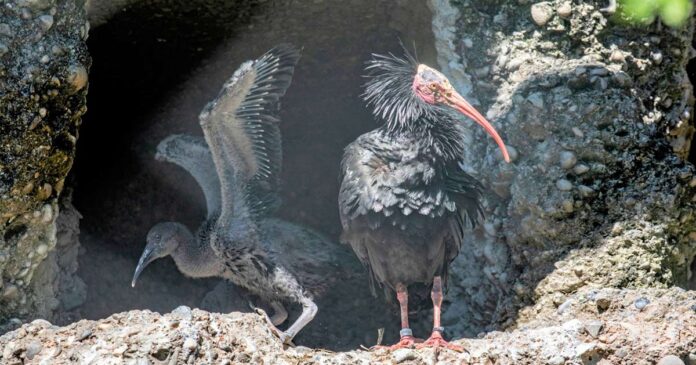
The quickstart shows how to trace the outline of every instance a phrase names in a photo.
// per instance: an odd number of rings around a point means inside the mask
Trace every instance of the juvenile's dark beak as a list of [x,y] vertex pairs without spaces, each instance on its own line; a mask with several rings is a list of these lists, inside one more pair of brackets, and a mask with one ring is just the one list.
[[133,287],[135,287],[136,282],[141,273],[147,265],[148,265],[157,258],[153,253],[155,252],[152,247],[146,246],[146,247],[142,254],[140,258],[137,266],[135,270],[131,285]]
[[497,132],[487,120],[457,92],[452,88],[445,94],[444,98],[447,104],[473,120],[478,124],[485,129],[488,134],[493,138],[501,150],[501,151],[506,162],[510,163],[510,158],[504,142]]

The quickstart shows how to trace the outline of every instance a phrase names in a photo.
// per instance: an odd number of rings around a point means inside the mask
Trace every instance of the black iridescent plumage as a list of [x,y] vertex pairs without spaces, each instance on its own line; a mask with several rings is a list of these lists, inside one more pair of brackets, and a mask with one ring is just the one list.
[[446,282],[450,262],[458,255],[467,226],[474,226],[482,214],[480,202],[482,187],[478,181],[463,171],[459,163],[463,150],[464,137],[461,123],[444,107],[427,103],[415,94],[413,87],[414,77],[419,66],[413,57],[400,58],[395,56],[374,55],[367,67],[369,77],[363,97],[374,109],[374,116],[385,121],[381,127],[362,135],[346,147],[342,165],[342,180],[339,196],[339,207],[343,230],[342,241],[350,244],[356,254],[369,270],[373,279],[384,287],[388,293],[396,292],[398,286],[407,287],[414,284],[428,288],[432,287],[434,278],[440,276]]

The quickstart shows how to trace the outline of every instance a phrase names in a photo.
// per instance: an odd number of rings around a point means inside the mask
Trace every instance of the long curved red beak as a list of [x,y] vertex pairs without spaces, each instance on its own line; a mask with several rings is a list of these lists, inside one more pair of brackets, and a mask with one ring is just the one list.
[[495,141],[499,147],[503,155],[505,161],[509,163],[510,159],[507,149],[502,139],[497,132],[489,122],[471,105],[458,93],[452,89],[450,94],[445,98],[450,105],[452,107],[473,120],[486,130],[486,131]]

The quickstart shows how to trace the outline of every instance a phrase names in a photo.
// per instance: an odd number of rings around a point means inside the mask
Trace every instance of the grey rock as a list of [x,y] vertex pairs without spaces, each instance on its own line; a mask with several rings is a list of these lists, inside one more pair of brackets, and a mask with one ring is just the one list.
[[634,301],[634,306],[639,310],[643,310],[650,302],[647,298],[643,297],[640,297]]
[[577,162],[577,158],[573,152],[567,151],[562,151],[560,154],[560,163],[561,167],[565,169],[569,169],[573,167]]
[[572,12],[572,3],[569,1],[565,1],[558,6],[557,10],[557,14],[563,18],[567,18],[571,16]]
[[565,179],[559,179],[558,181],[557,179],[556,186],[557,188],[562,191],[568,191],[572,190],[573,186],[571,182]]
[[592,320],[592,321],[585,322],[584,327],[588,334],[594,338],[596,338],[599,334],[602,329],[603,325],[603,322],[598,320]]
[[685,364],[679,357],[672,355],[668,355],[663,357],[657,362],[657,365],[685,365]]
[[548,22],[553,16],[553,9],[549,2],[540,2],[531,6],[531,16],[535,24],[539,26],[543,26],[548,23]]
[[42,351],[43,347],[43,345],[38,341],[31,341],[26,348],[26,357],[30,360],[32,359]]
[[410,360],[415,360],[416,358],[416,354],[413,350],[409,349],[398,349],[394,351],[393,350],[392,357],[396,363],[401,363]]
[[[13,289],[4,288],[5,299],[0,307],[0,324],[10,317],[45,317],[50,319],[56,312],[56,298],[61,293],[54,291],[64,283],[60,266],[42,263],[50,260],[57,241],[56,232],[58,200],[62,192],[63,182],[73,164],[77,129],[86,107],[86,87],[76,90],[64,81],[71,67],[81,67],[84,72],[81,76],[85,81],[90,63],[86,45],[79,34],[86,21],[84,10],[75,0],[16,0],[12,6],[4,6],[0,12],[0,41],[5,47],[0,47],[0,82],[3,91],[0,95],[0,118],[3,130],[0,136],[0,162],[0,255],[9,259],[0,263],[0,281],[13,283]],[[59,56],[49,55],[50,50],[55,46],[71,50]],[[50,207],[51,214],[42,214],[45,206]],[[41,108],[48,111],[42,116]]]
[[531,104],[540,109],[544,107],[544,103],[543,94],[542,94],[538,92],[530,94],[527,98],[527,99]]
[[53,26],[54,20],[53,16],[46,14],[48,15],[43,15],[39,17],[39,20],[41,24],[41,27],[43,31],[47,31]]

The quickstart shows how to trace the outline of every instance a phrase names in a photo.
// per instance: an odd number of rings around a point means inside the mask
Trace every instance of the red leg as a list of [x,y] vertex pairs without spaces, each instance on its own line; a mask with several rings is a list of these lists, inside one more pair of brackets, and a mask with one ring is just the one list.
[[443,298],[442,287],[442,281],[440,276],[436,276],[433,281],[433,286],[431,296],[433,303],[433,319],[434,325],[432,335],[424,342],[417,345],[417,348],[431,347],[440,348],[445,348],[459,352],[463,352],[464,348],[460,346],[448,343],[442,336],[444,329],[441,325],[441,307]]
[[417,342],[421,342],[423,341],[413,337],[411,329],[409,328],[408,313],[408,294],[406,286],[402,284],[398,284],[396,288],[397,290],[397,299],[400,305],[401,328],[400,335],[400,340],[397,344],[390,346],[374,346],[373,349],[382,349],[395,350],[401,348],[412,348]]

